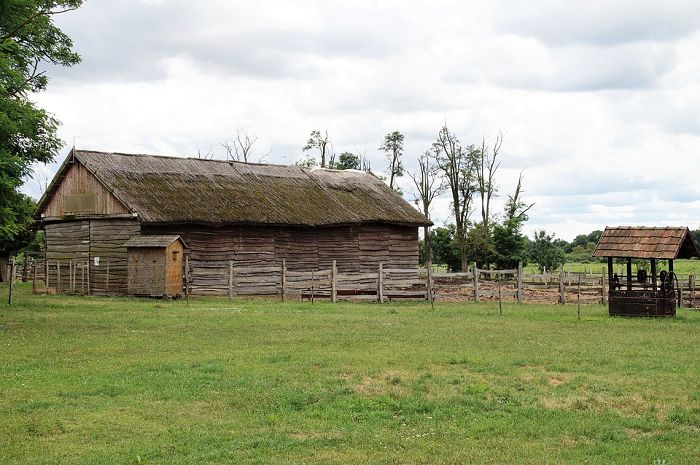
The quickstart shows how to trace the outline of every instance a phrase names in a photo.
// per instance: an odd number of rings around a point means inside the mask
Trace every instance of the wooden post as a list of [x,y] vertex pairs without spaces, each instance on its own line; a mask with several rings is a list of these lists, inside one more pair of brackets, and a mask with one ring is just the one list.
[[314,288],[315,278],[314,271],[312,268],[311,275],[311,300],[312,306],[314,303]]
[[684,289],[683,287],[684,283],[681,279],[678,282],[679,287],[678,292],[678,296],[677,303],[679,308],[683,308],[683,293]]
[[28,278],[28,270],[29,258],[27,255],[26,251],[22,254],[24,255],[24,259],[22,275],[22,282],[27,282]]
[[476,262],[475,261],[473,265],[474,279],[474,294],[475,302],[478,302],[480,298],[479,281],[479,270],[478,270]]
[[501,279],[502,277],[499,273],[498,278],[498,291],[499,311],[499,316],[502,316],[502,303],[501,284]]
[[331,299],[333,303],[337,303],[337,264],[336,260],[332,260],[331,279]]
[[560,266],[559,281],[559,303],[561,304],[565,304],[565,289],[564,282],[563,265]]
[[90,278],[91,260],[89,256],[86,265],[87,282],[86,293],[89,297],[90,294]]
[[607,287],[606,272],[604,267],[603,266],[601,277],[601,284],[602,300],[602,304],[605,305],[607,304]]
[[383,286],[383,263],[379,262],[378,273],[378,301],[381,303],[385,302],[384,301]]
[[190,272],[189,259],[189,255],[185,255],[185,271],[184,275],[185,279],[185,294],[187,302],[188,306],[189,305],[190,283]]
[[8,305],[12,305],[13,301],[13,288],[15,268],[15,258],[13,257],[10,262],[9,269],[9,284],[8,301]]
[[[85,294],[85,267],[83,266],[81,266],[81,293],[84,294]],[[60,262],[58,262],[59,264],[60,267]],[[58,293],[58,288],[57,291]]]
[[579,273],[578,277],[577,290],[577,319],[580,320],[580,309],[581,289],[581,276]]
[[517,301],[518,303],[522,303],[523,299],[523,264],[521,260],[518,264],[517,277]]
[[429,262],[428,264],[427,273],[427,290],[426,297],[428,301],[432,303],[433,302],[433,298],[432,279],[433,281],[432,274],[432,266]]
[[234,274],[234,268],[233,261],[229,259],[229,267],[228,288],[228,297],[229,301],[231,300],[233,295],[234,277],[233,272]]
[[610,291],[614,289],[613,282],[614,271],[613,270],[613,259],[612,257],[608,257],[608,262],[607,266],[608,270],[608,294],[609,296]]
[[651,263],[652,283],[652,290],[655,292],[657,289],[657,274],[656,263],[656,259],[652,258],[651,259]]
[[282,301],[285,301],[286,295],[286,259],[282,258],[281,271],[281,297]]
[[32,259],[32,270],[33,274],[32,283],[32,294],[36,294],[37,271],[37,266],[36,259]]
[[690,296],[690,308],[695,308],[695,295],[696,287],[695,289],[696,277],[694,273],[691,275]]
[[71,294],[74,290],[74,269],[72,260],[70,260],[69,263],[69,282],[68,287]]
[[626,269],[627,277],[626,282],[627,280],[627,290],[630,291],[632,290],[632,265],[631,258],[627,258]]
[[49,262],[47,258],[45,258],[45,295],[48,295],[49,281]]
[[59,293],[61,292],[61,286],[62,282],[61,277],[61,262],[59,261],[57,261],[57,277],[56,292]]

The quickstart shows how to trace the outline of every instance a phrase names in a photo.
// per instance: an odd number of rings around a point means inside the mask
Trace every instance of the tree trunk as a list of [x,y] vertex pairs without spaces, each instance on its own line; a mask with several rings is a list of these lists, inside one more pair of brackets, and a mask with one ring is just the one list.
[[431,240],[430,235],[429,226],[424,226],[424,263],[428,268],[432,262],[431,257]]
[[8,276],[9,256],[5,255],[1,255],[0,258],[0,282],[7,282],[8,280]]

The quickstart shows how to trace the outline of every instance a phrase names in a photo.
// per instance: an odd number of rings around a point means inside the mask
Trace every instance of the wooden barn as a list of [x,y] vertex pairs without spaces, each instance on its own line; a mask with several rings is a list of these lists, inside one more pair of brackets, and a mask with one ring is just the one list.
[[40,228],[45,229],[47,261],[58,263],[58,270],[50,271],[50,281],[60,286],[61,263],[68,267],[84,266],[89,294],[126,293],[128,281],[127,241],[136,237],[156,235],[179,236],[187,247],[188,258],[193,269],[192,281],[196,292],[197,271],[232,261],[236,265],[280,266],[284,259],[288,270],[310,270],[329,267],[334,259],[340,272],[374,271],[380,262],[394,268],[416,268],[418,264],[418,228],[430,221],[373,174],[351,170],[307,169],[302,167],[200,159],[73,150],[65,160],[39,203],[35,218]]

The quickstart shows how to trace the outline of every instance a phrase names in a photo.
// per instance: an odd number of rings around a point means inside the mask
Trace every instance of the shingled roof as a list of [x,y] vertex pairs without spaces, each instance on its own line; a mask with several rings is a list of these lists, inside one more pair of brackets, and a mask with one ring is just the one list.
[[189,223],[216,224],[262,224],[316,226],[368,223],[380,223],[410,225],[424,225],[432,223],[373,174],[352,170],[308,169],[295,166],[259,164],[214,160],[73,150],[38,205],[37,217],[56,188],[57,182],[71,159],[81,163],[129,210],[137,215],[141,222],[156,224]]
[[593,255],[599,257],[633,258],[646,259],[652,258],[661,259],[670,259],[700,257],[700,253],[687,227],[607,227],[604,231]]

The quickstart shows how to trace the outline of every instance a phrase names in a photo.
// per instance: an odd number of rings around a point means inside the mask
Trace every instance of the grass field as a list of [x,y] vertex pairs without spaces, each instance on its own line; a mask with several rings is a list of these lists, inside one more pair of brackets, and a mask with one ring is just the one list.
[[675,320],[625,319],[609,318],[602,306],[583,306],[581,321],[576,320],[576,306],[505,305],[502,317],[493,303],[438,304],[433,312],[426,302],[342,304],[203,299],[192,302],[31,296],[23,286],[13,306],[0,305],[0,464],[91,464],[280,463],[667,464],[700,464],[700,313],[683,309]]
[[[607,273],[607,263],[587,263],[569,262],[564,265],[564,270],[574,272],[583,272],[585,271],[600,274],[604,268]],[[674,261],[674,271],[678,274],[686,275],[692,273],[700,276],[700,260],[679,259]],[[537,265],[533,264],[528,264],[525,268],[524,272],[534,274],[539,273]],[[615,271],[622,275],[625,271],[625,265],[621,263],[615,263]],[[667,269],[667,262],[664,260],[659,260],[659,270]],[[636,266],[633,271],[636,273]]]

